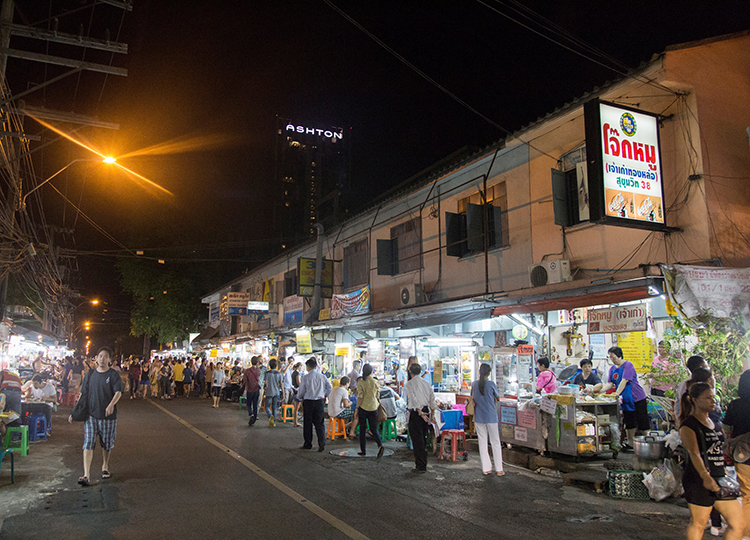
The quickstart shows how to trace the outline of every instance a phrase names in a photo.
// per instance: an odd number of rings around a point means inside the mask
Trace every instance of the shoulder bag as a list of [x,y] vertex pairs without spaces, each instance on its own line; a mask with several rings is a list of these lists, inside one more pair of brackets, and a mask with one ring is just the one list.
[[742,464],[750,462],[750,432],[746,433],[726,440],[723,447],[724,452],[731,457],[734,462]]
[[474,416],[475,412],[475,403],[473,397],[473,393],[475,386],[476,385],[472,385],[472,395],[471,393],[468,400],[466,403],[466,414],[470,416]]
[[[733,500],[740,497],[740,484],[733,478],[726,475],[714,479],[719,487],[719,491],[712,492],[716,500]],[[701,452],[706,469],[710,472],[711,471],[707,457],[707,446],[703,430],[701,428],[700,439]]]
[[89,381],[91,372],[89,372],[84,380],[79,397],[71,413],[72,420],[78,422],[84,422],[89,419],[90,414],[88,404]]

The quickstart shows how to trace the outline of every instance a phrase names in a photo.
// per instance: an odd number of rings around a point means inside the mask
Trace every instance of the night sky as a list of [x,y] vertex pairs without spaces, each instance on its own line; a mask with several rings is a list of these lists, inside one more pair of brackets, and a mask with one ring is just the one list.
[[[270,234],[265,186],[273,180],[273,149],[276,115],[296,121],[353,128],[353,183],[359,196],[350,205],[352,210],[463,146],[481,147],[503,138],[505,132],[470,111],[410,69],[326,3],[317,1],[244,1],[134,0],[134,10],[125,17],[120,40],[129,44],[129,55],[115,58],[113,64],[130,70],[127,78],[109,76],[102,93],[103,76],[96,74],[82,78],[74,95],[69,81],[27,97],[27,103],[93,114],[121,126],[119,131],[85,129],[83,133],[92,146],[120,156],[165,143],[183,141],[174,147],[192,151],[125,157],[119,161],[175,193],[165,198],[116,174],[85,168],[61,176],[59,184],[91,218],[128,247],[192,246],[188,248],[146,251],[151,255],[169,258],[237,259],[240,247],[262,246]],[[562,48],[492,10],[490,6],[568,46],[574,45],[538,25],[539,19],[512,1],[400,2],[346,2],[338,0],[334,4],[434,80],[504,129],[514,131],[619,74]],[[671,44],[750,29],[750,12],[745,1],[680,1],[588,2],[530,1],[523,4],[578,38],[633,68]],[[80,256],[79,288],[85,296],[115,295],[119,288],[110,258]],[[59,72],[51,69],[45,75],[26,61],[10,60],[7,73],[14,93]],[[80,220],[76,223],[75,248],[81,250],[118,249],[114,244]],[[37,175],[49,175],[71,159],[67,142],[45,149],[45,163],[37,163]],[[99,5],[95,7],[103,25],[92,29],[92,37],[103,37],[103,26],[109,27],[114,40],[122,12],[115,8]],[[45,192],[45,211],[51,221],[62,223],[63,206],[54,192]],[[232,273],[253,265],[250,261],[225,266]],[[69,227],[73,215],[69,206],[64,217]],[[28,130],[39,133],[39,127],[27,122]],[[27,14],[31,23],[41,14]]]

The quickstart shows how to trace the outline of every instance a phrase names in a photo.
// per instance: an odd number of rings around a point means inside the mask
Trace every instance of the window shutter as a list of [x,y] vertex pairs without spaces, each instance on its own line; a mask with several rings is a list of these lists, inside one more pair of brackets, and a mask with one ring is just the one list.
[[566,227],[571,225],[569,218],[568,208],[567,187],[565,173],[556,169],[551,169],[552,193],[553,197],[554,219],[555,224]]
[[457,257],[461,257],[466,254],[467,250],[466,241],[466,216],[462,214],[457,214],[445,212],[446,222],[446,252],[448,256]]
[[489,245],[490,248],[498,248],[503,246],[503,240],[502,219],[503,209],[499,206],[491,206],[488,207],[489,213],[489,218],[488,229],[490,230]]
[[484,251],[484,207],[481,205],[467,204],[466,218],[467,240],[467,247],[469,252],[480,252]]
[[398,274],[398,261],[397,257],[398,249],[398,240],[395,238],[391,240],[377,240],[377,263],[378,275],[394,275]]

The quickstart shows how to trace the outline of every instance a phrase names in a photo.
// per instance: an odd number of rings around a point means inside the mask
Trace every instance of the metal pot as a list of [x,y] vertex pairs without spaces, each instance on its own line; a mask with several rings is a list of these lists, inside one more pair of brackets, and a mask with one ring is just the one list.
[[647,436],[639,436],[634,438],[635,447],[634,448],[635,453],[639,458],[653,460],[657,460],[663,457],[665,450],[665,439],[657,439],[655,436],[649,435]]

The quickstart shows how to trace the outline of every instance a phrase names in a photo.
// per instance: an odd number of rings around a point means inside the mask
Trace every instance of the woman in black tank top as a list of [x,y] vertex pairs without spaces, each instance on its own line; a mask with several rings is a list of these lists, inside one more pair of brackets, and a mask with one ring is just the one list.
[[703,538],[703,533],[712,509],[716,508],[724,517],[728,524],[723,538],[729,540],[741,540],[744,523],[741,507],[738,500],[716,500],[714,495],[719,489],[715,479],[725,475],[724,456],[721,445],[724,438],[720,426],[716,426],[707,415],[716,407],[716,401],[709,383],[694,383],[682,398],[680,421],[680,434],[683,446],[687,449],[689,455],[683,478],[683,486],[691,514],[691,518],[687,533],[687,540],[699,540]]

